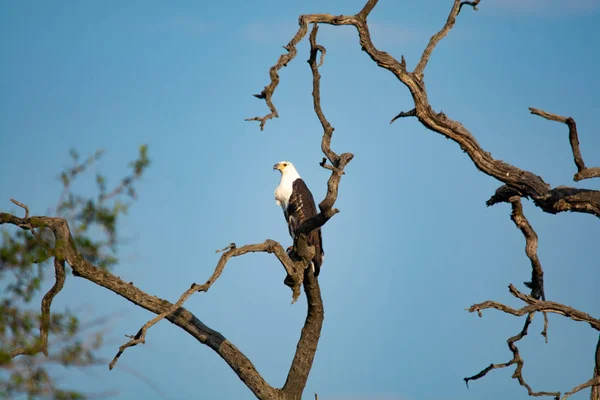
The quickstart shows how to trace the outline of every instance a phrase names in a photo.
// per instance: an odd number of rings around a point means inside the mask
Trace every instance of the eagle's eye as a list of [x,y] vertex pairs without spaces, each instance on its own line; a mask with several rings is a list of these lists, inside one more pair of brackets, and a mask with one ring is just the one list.
[[288,163],[284,163],[283,166],[286,167],[288,166]]

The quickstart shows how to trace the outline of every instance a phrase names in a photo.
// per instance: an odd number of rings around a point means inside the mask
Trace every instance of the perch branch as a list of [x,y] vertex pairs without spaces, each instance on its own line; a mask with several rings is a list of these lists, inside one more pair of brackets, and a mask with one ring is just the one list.
[[569,139],[575,163],[578,171],[574,176],[574,181],[578,181],[593,178],[600,177],[600,167],[587,168],[584,162],[581,154],[576,123],[574,119],[570,117],[565,117],[547,112],[536,108],[530,107],[529,109],[532,114],[537,115],[548,120],[564,123],[569,127]]

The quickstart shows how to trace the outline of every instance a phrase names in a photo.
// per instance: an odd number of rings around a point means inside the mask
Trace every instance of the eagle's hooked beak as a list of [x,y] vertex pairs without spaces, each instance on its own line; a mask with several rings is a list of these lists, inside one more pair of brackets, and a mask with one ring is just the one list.
[[280,170],[280,163],[278,163],[273,166],[273,170]]

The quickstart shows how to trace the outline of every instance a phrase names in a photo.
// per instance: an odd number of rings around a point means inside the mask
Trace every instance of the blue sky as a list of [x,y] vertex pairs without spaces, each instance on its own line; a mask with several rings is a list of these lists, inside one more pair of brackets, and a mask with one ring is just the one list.
[[[114,272],[149,293],[174,301],[193,282],[202,282],[211,274],[219,256],[213,251],[230,243],[258,243],[269,237],[289,246],[288,230],[272,195],[279,178],[271,166],[282,159],[293,162],[319,201],[325,195],[328,172],[319,167],[321,129],[312,107],[307,41],[298,46],[298,57],[281,72],[281,83],[274,97],[281,118],[269,122],[264,132],[243,119],[268,112],[264,104],[251,96],[268,83],[268,70],[296,30],[298,15],[311,12],[356,13],[363,0],[216,2],[183,1],[168,3],[151,0],[120,2],[2,2],[0,21],[0,210],[15,210],[8,197],[27,203],[34,214],[42,214],[56,203],[61,188],[55,176],[69,162],[67,150],[74,146],[83,155],[105,147],[108,152],[96,168],[116,182],[142,143],[148,143],[152,165],[139,188],[139,200],[121,224],[121,263]],[[530,278],[530,264],[524,253],[524,238],[509,219],[509,205],[484,206],[500,183],[478,172],[460,148],[409,119],[388,123],[398,111],[412,108],[409,92],[388,72],[377,68],[359,48],[353,27],[322,27],[319,40],[328,50],[322,69],[322,106],[335,131],[332,148],[356,154],[342,181],[337,206],[341,211],[322,229],[326,256],[320,280],[325,306],[325,323],[305,397],[327,400],[436,400],[529,398],[511,377],[512,370],[495,371],[466,389],[462,379],[491,363],[511,359],[505,340],[520,330],[523,320],[488,310],[481,319],[464,311],[473,303],[490,299],[521,307],[507,292],[509,282],[524,290],[522,282]],[[571,182],[575,170],[566,127],[528,114],[529,105],[577,119],[583,156],[588,166],[600,165],[600,138],[594,118],[600,109],[597,47],[600,1],[483,0],[479,11],[463,10],[453,31],[437,47],[424,74],[432,107],[463,123],[492,156],[538,174],[551,184],[600,189],[598,181]],[[243,350],[272,386],[283,385],[305,315],[305,301],[290,306],[290,290],[282,284],[284,273],[275,258],[260,254],[234,259],[209,293],[194,295],[185,306]],[[114,372],[103,366],[92,371],[58,371],[65,386],[92,392],[118,391],[117,399],[251,399],[252,395],[218,356],[166,321],[149,331],[146,344],[126,351]],[[546,215],[526,202],[524,211],[540,238],[539,256],[545,269],[547,297],[600,316],[597,267],[600,226],[592,215]],[[521,348],[527,381],[537,390],[567,390],[591,377],[597,333],[585,325],[550,315],[549,345],[540,338],[541,320],[538,316]],[[375,46],[415,65],[430,36],[442,26],[453,1],[433,0],[426,2],[381,1],[370,16]],[[89,282],[71,277],[53,306],[84,310],[83,316],[113,315],[102,356],[112,359],[120,343],[153,316]],[[132,369],[154,383],[163,395],[131,373]],[[92,186],[83,181],[75,188],[84,193]],[[588,398],[588,391],[572,398]]]

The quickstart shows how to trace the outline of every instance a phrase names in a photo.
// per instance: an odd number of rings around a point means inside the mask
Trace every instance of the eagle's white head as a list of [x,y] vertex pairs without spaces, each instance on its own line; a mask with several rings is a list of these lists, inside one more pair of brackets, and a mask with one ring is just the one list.
[[281,161],[273,166],[273,170],[279,170],[281,174],[280,182],[275,191],[275,195],[276,203],[281,206],[284,210],[287,209],[289,199],[292,193],[293,187],[293,183],[296,179],[300,179],[300,176],[295,168],[293,164],[287,161]]

